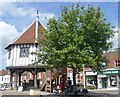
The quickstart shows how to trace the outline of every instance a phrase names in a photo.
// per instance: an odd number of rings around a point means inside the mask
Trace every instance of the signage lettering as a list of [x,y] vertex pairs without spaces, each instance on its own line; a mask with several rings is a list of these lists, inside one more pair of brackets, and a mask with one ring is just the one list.
[[97,74],[119,74],[120,72],[120,70],[105,70],[107,71],[102,71],[99,73]]

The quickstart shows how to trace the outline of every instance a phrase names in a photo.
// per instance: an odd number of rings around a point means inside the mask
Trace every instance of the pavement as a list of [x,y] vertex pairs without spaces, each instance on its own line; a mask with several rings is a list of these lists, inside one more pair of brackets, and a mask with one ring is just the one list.
[[[14,97],[12,96],[17,97],[30,97],[30,91],[28,90],[29,91],[24,91],[20,92],[16,90],[6,90],[4,91],[0,91],[0,97]],[[47,92],[42,91],[41,90],[40,95],[47,95],[52,94]]]
[[[95,90],[89,90],[89,94],[92,95],[89,97],[120,97],[120,94],[118,90],[100,90],[102,89],[98,90],[99,89]],[[0,97],[32,97],[30,95],[30,91],[29,90],[27,91],[20,92],[13,90],[15,91],[10,90],[6,90],[4,91],[0,91]],[[37,97],[40,97],[40,95],[50,95],[51,93],[41,91],[39,96]]]
[[89,90],[89,92],[94,93],[107,94],[111,94],[115,95],[119,94],[120,96],[120,90],[116,89],[110,89],[112,90],[104,89],[96,89],[92,90]]
[[97,89],[95,90],[89,90],[89,94],[95,97],[120,97],[120,93],[119,90],[113,90],[101,89]]

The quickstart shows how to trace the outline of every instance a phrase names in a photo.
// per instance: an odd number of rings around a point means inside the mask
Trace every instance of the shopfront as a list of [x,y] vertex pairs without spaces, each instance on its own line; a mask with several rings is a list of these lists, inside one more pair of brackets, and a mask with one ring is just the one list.
[[108,89],[110,89],[113,88],[111,89],[115,88],[116,88],[116,89],[120,87],[120,70],[112,69],[114,70],[104,70],[100,72],[98,72],[98,89],[107,88]]
[[85,87],[89,89],[96,89],[97,87],[97,72],[93,73],[95,72],[90,71],[86,71],[85,74]]

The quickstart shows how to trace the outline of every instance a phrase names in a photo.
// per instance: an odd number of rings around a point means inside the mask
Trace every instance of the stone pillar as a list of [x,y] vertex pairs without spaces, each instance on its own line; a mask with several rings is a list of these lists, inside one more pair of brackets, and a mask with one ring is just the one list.
[[118,88],[118,95],[120,95],[120,91],[119,80],[119,75],[116,75],[116,79],[117,85],[116,87]]
[[111,87],[110,86],[110,76],[108,76],[108,87],[107,88]]
[[120,87],[119,82],[119,75],[115,76],[117,77],[117,86],[118,90],[120,88],[119,85]]
[[37,73],[35,69],[34,76],[34,88],[37,88]]

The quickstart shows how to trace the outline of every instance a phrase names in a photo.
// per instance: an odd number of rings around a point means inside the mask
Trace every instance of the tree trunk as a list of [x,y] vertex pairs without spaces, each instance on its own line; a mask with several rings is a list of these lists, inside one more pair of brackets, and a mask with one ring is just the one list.
[[73,67],[73,85],[76,85],[76,68]]

